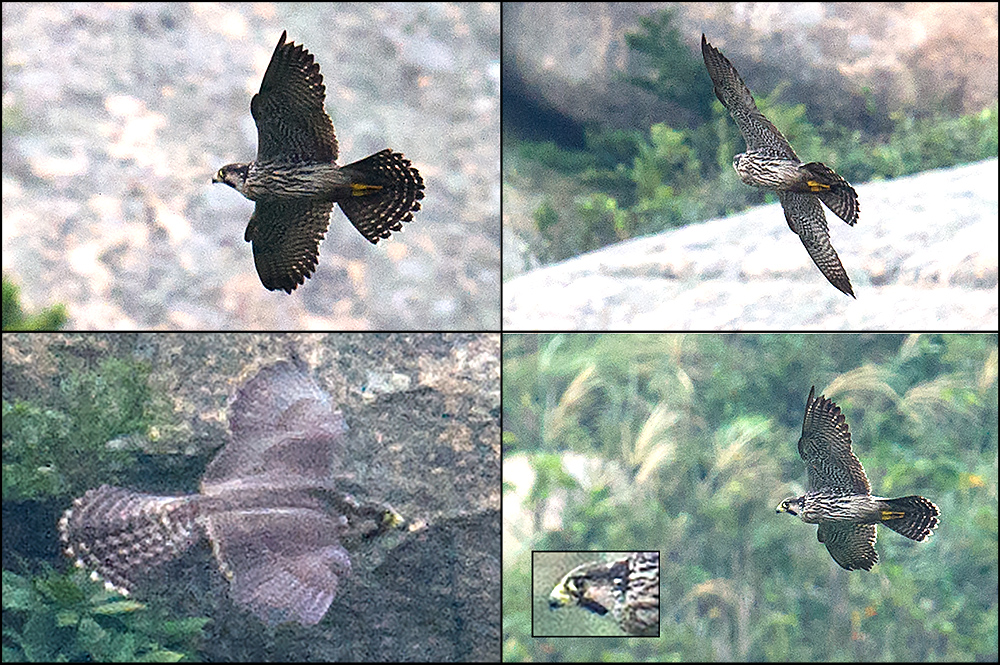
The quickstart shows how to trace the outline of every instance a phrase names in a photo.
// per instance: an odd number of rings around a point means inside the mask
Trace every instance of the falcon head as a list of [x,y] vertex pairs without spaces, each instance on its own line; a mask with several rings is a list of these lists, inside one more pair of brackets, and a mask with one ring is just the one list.
[[787,512],[794,516],[798,516],[800,511],[802,511],[804,507],[804,497],[790,497],[783,500],[776,509],[776,513]]
[[615,563],[592,562],[577,567],[565,575],[550,593],[549,606],[554,609],[575,604],[599,615],[604,615],[615,606],[616,596],[620,596],[621,592],[618,586],[621,576]]
[[212,180],[213,183],[223,183],[229,185],[246,197],[245,186],[248,176],[249,164],[230,164],[220,168]]

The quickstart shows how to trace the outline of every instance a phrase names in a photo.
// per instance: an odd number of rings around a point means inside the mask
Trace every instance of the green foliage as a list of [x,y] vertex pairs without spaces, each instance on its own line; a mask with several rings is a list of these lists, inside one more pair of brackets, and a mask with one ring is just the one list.
[[588,129],[585,135],[586,151],[595,157],[596,162],[592,171],[583,173],[583,181],[595,186],[600,185],[602,176],[614,183],[615,179],[609,172],[617,172],[619,165],[630,163],[639,152],[645,139],[644,132],[633,130],[609,129]]
[[2,330],[58,330],[64,327],[68,317],[65,306],[61,304],[51,306],[33,315],[26,315],[20,303],[20,288],[7,278],[3,276],[2,283]]
[[585,151],[574,151],[561,149],[553,142],[543,142],[539,143],[527,141],[521,143],[518,149],[521,158],[526,161],[535,162],[546,168],[560,172],[570,174],[578,173],[595,165],[594,157]]
[[597,248],[618,240],[630,237],[634,221],[628,212],[619,208],[615,198],[600,193],[595,193],[584,198],[578,205],[578,211],[581,223],[581,241],[584,247]]
[[[509,334],[504,336],[503,407],[505,482],[504,656],[520,660],[756,660],[987,659],[996,652],[997,506],[997,335],[685,335]],[[928,543],[913,543],[881,527],[876,546],[882,560],[872,573],[841,571],[816,539],[816,528],[774,511],[779,500],[804,488],[806,474],[796,450],[805,399],[811,385],[837,402],[851,427],[855,452],[862,461],[877,494],[896,496],[922,493],[941,507],[942,524]],[[531,614],[548,609],[527,599],[531,551],[661,550],[661,639],[555,640],[529,638]],[[533,597],[556,579],[540,580],[535,570]],[[514,473],[528,465],[532,474]]]
[[644,76],[629,76],[624,78],[630,83],[682,108],[690,109],[703,114],[708,112],[708,100],[713,97],[710,83],[706,84],[701,60],[692,58],[687,35],[680,32],[673,24],[676,13],[674,9],[665,9],[654,17],[639,17],[641,31],[625,34],[625,41],[629,48],[643,56],[639,60],[648,64],[648,70]]
[[998,145],[997,133],[998,129],[997,108],[996,104],[979,112],[956,118],[937,117],[919,120],[899,114],[893,115],[894,129],[887,141],[864,152],[867,159],[867,174],[873,177],[897,177],[925,170],[980,160],[997,155]]
[[697,156],[689,146],[687,140],[688,132],[675,130],[665,124],[656,124],[650,129],[650,142],[641,144],[639,153],[634,161],[633,176],[641,200],[653,198],[657,189],[669,178],[679,187],[691,188],[697,185],[700,177],[701,166]]
[[[153,422],[164,422],[163,405],[149,390],[149,364],[130,355],[105,357],[79,336],[63,335],[63,342],[45,350],[36,347],[31,357],[4,358],[5,394],[19,394],[16,400],[3,399],[3,501],[20,501],[24,510],[47,512],[54,496],[62,506],[83,491],[104,482],[116,483],[132,469],[136,458],[135,446],[123,445],[130,440],[154,436]],[[42,563],[42,574],[29,578],[9,570],[3,571],[4,637],[4,661],[20,660],[53,662],[86,660],[135,662],[141,660],[172,661],[193,657],[201,643],[205,618],[175,620],[108,591],[75,569],[69,574],[57,574]],[[29,537],[22,523],[11,529],[5,518],[5,538]],[[55,537],[54,516],[51,529],[43,532],[44,539]],[[24,571],[39,564],[27,560],[20,565]],[[18,348],[32,349],[30,343]]]
[[86,580],[79,570],[65,576],[52,571],[31,580],[5,570],[2,577],[4,621],[4,661],[57,662],[88,660],[99,662],[175,662],[185,659],[193,660],[203,639],[203,628],[210,619],[201,617],[176,620],[163,615],[155,615],[141,603],[122,599],[118,594],[104,590],[103,586]]
[[559,220],[557,211],[549,201],[544,201],[536,211],[534,216],[536,227],[540,233],[544,236],[550,228],[556,225]]
[[[546,209],[535,213],[542,246],[531,249],[544,262],[557,261],[625,239],[684,225],[774,200],[773,194],[741,184],[732,167],[732,156],[745,150],[745,143],[728,113],[716,99],[699,53],[691,48],[690,36],[674,27],[675,10],[668,8],[653,18],[641,17],[639,31],[626,35],[626,42],[636,54],[637,67],[647,70],[625,80],[667,101],[674,110],[667,122],[655,124],[647,131],[600,128],[587,129],[585,150],[564,151],[553,143],[520,143],[515,151],[524,158],[519,171],[528,189],[547,193]],[[825,162],[852,183],[896,177],[997,156],[998,146],[997,105],[957,118],[942,116],[918,120],[904,114],[885,116],[870,91],[861,92],[875,129],[849,128],[828,124],[819,129],[809,122],[805,104],[780,104],[790,83],[781,81],[773,90],[752,90],[760,110],[781,130],[803,160]]]
[[702,213],[701,205],[695,198],[677,195],[677,191],[693,191],[702,186],[700,160],[689,144],[687,131],[677,131],[664,124],[655,124],[650,131],[650,140],[641,144],[639,153],[634,160],[631,176],[636,186],[638,201],[633,208],[635,223],[635,232],[627,236],[658,232],[670,228],[678,227],[699,219]]
[[[67,365],[57,384],[42,384],[37,400],[3,401],[3,497],[5,501],[60,496],[67,497],[103,482],[115,483],[133,461],[134,453],[107,444],[116,437],[145,433],[149,424],[149,415],[146,410],[150,397],[147,385],[148,365],[140,361],[104,358],[92,368],[69,355],[59,359]],[[40,376],[18,378],[24,381],[43,381]]]

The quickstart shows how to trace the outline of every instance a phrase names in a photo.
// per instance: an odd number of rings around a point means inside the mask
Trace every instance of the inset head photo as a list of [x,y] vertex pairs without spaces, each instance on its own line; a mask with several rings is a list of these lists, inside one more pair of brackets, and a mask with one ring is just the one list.
[[572,636],[595,637],[610,636],[659,637],[659,552],[532,552],[533,594],[533,633],[535,637],[550,636]]

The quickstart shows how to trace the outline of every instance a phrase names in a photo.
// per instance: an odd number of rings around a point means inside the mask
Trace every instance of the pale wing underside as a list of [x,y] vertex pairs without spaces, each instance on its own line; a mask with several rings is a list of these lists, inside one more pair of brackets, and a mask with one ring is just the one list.
[[332,486],[332,469],[346,425],[340,412],[334,411],[330,398],[305,371],[288,361],[265,367],[239,389],[229,407],[231,439],[208,466],[201,482],[202,494],[182,497],[158,497],[108,485],[86,492],[58,523],[68,551],[81,567],[89,568],[119,590],[129,591],[151,568],[179,556],[206,532],[221,569],[230,581],[231,598],[269,624],[292,620],[308,626],[322,620],[336,593],[339,578],[350,572],[350,560],[340,541],[349,521],[334,508],[351,506],[349,502],[331,503],[322,497]]

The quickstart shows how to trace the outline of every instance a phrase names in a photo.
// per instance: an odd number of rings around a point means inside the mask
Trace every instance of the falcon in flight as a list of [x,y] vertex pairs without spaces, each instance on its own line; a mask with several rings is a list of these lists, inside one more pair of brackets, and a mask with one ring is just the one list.
[[832,285],[847,295],[855,297],[849,278],[830,241],[828,228],[821,202],[852,227],[857,222],[859,211],[857,194],[850,184],[826,165],[816,162],[803,164],[782,134],[757,108],[753,97],[736,70],[726,57],[708,42],[702,34],[703,59],[714,86],[715,95],[732,116],[745,140],[747,151],[734,156],[733,165],[741,180],[748,185],[775,191],[784,211],[787,224],[799,237],[813,261]]
[[878,560],[874,545],[876,538],[875,524],[881,524],[914,541],[925,541],[938,524],[939,508],[921,495],[890,499],[872,496],[869,481],[861,464],[852,451],[850,432],[841,409],[823,395],[816,399],[814,386],[807,399],[802,432],[798,445],[798,451],[807,468],[808,482],[807,493],[802,496],[785,498],[776,509],[778,513],[787,512],[810,524],[818,524],[818,541],[824,543],[836,563],[847,570],[863,569],[869,571]]
[[325,235],[334,203],[338,203],[350,222],[372,244],[400,229],[403,222],[412,221],[412,212],[419,210],[425,187],[420,174],[402,154],[386,149],[346,166],[337,166],[338,145],[331,119],[324,109],[325,88],[319,66],[303,46],[288,42],[283,31],[265,73],[259,92],[251,99],[251,112],[258,130],[258,154],[255,162],[222,166],[212,181],[229,185],[256,204],[245,233],[245,241],[252,243],[255,265],[263,285],[270,290],[283,290],[289,293],[311,275],[317,265],[320,242]]
[[402,518],[387,505],[360,501],[342,491],[347,483],[334,475],[348,425],[329,397],[301,365],[285,361],[263,367],[237,390],[227,412],[232,439],[222,447],[203,475],[199,495],[157,496],[105,485],[89,490],[66,511],[57,524],[66,551],[77,567],[90,570],[92,579],[104,579],[106,587],[127,596],[159,566],[179,557],[204,537],[208,538],[222,574],[228,579],[231,599],[270,625],[289,621],[312,626],[323,618],[344,578],[350,574],[351,563],[345,542],[377,535],[402,524]]
[[619,555],[615,560],[590,562],[577,567],[566,574],[554,588],[549,597],[550,610],[575,605],[603,616],[610,611],[624,633],[636,636],[659,636],[659,552],[633,552],[625,556]]

